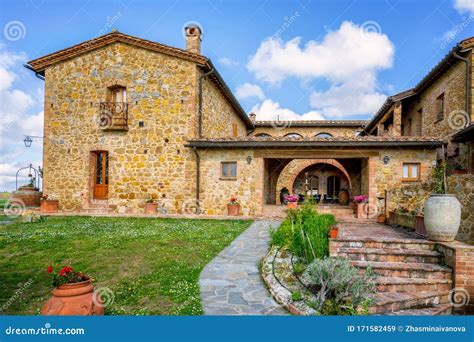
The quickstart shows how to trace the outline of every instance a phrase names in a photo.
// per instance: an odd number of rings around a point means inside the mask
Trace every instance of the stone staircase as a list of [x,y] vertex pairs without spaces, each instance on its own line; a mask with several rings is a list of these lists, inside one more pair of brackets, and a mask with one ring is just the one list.
[[110,208],[109,205],[108,200],[103,200],[91,199],[88,204],[83,206],[83,207],[80,211],[81,213],[94,214],[105,214],[113,212]]
[[443,255],[435,250],[435,242],[419,239],[389,239],[380,237],[373,239],[365,239],[349,238],[332,241],[331,254],[347,258],[363,273],[370,266],[377,276],[378,291],[374,296],[375,303],[368,309],[371,314],[398,315],[435,315],[450,314],[452,308],[448,302],[448,296],[452,286],[452,271],[449,267],[442,265]]
[[318,204],[317,209],[318,213],[325,214],[333,214],[338,220],[341,219],[351,219],[355,217],[353,210],[353,208],[349,206],[330,205]]

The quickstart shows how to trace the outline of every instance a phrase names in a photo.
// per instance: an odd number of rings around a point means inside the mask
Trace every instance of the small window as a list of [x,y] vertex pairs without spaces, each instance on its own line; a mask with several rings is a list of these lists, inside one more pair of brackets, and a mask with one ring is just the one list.
[[256,134],[255,137],[263,138],[267,138],[271,137],[271,135],[266,133],[258,133],[260,134]]
[[221,165],[221,178],[228,179],[235,179],[237,176],[237,162],[222,162]]
[[333,136],[331,134],[327,133],[320,133],[316,135],[315,138],[332,138]]
[[234,138],[238,137],[238,128],[237,124],[233,123],[235,124],[232,124],[232,128],[233,136]]
[[418,163],[403,163],[403,169],[402,180],[405,181],[419,181],[420,179],[420,164]]
[[293,139],[301,139],[303,138],[300,134],[296,133],[290,133],[288,135],[287,133],[284,137],[286,138]]
[[436,102],[437,118],[437,122],[443,120],[444,118],[444,112],[445,108],[444,99],[444,93],[443,93],[437,97]]

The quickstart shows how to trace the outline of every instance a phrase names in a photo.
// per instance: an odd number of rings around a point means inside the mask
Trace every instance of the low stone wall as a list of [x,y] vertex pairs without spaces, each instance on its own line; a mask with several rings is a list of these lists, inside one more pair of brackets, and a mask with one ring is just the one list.
[[460,314],[474,314],[474,271],[473,267],[474,263],[474,246],[455,241],[456,242],[442,243],[438,243],[436,249],[444,255],[444,263],[453,269],[453,288],[452,299],[454,303],[454,312]]
[[464,175],[453,175],[448,178],[448,192],[456,195],[462,206],[461,221],[459,232],[456,239],[467,243],[474,244],[474,174],[468,174]]

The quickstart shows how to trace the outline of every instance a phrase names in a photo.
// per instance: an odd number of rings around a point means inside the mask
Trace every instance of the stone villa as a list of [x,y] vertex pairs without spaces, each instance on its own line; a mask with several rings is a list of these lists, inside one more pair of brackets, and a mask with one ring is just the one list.
[[243,216],[260,216],[280,203],[280,189],[285,187],[295,194],[316,194],[319,201],[333,205],[340,190],[346,189],[351,196],[365,194],[376,211],[387,210],[380,207],[380,200],[390,190],[428,181],[436,162],[446,157],[471,174],[450,177],[449,185],[456,194],[463,194],[463,221],[459,238],[473,242],[472,226],[474,221],[472,203],[473,165],[473,87],[474,37],[461,41],[414,88],[389,97],[371,121],[343,120],[277,122],[256,121],[255,115],[244,111],[211,61],[200,53],[201,31],[197,26],[186,27],[186,49],[179,49],[114,31],[110,33],[31,61],[28,66],[45,79],[44,126],[44,193],[57,198],[63,211],[100,210],[112,212],[142,212],[146,200],[151,197],[159,199],[166,213],[183,213],[198,209],[207,215],[225,215],[227,202],[232,195],[238,198]]

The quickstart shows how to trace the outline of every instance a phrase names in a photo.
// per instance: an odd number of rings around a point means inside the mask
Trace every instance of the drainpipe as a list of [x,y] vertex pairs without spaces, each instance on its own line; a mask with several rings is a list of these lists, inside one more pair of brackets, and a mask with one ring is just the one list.
[[208,76],[215,72],[213,66],[210,71],[200,76],[199,75],[198,88],[198,137],[202,139],[202,102],[203,98],[202,89],[203,79]]
[[200,161],[201,159],[196,147],[193,147],[193,150],[196,156],[196,193],[195,198],[196,196],[196,214],[200,215]]
[[471,108],[470,104],[471,100],[471,76],[470,71],[471,67],[469,59],[463,57],[459,55],[458,55],[456,51],[453,51],[453,56],[457,59],[463,61],[466,65],[466,85],[465,83],[466,88],[465,109],[466,112],[468,116],[468,120],[467,124],[470,125],[471,121]]
[[36,77],[44,81],[45,79],[45,77],[34,70],[30,65],[26,64],[22,65],[27,69],[28,69],[34,72]]

